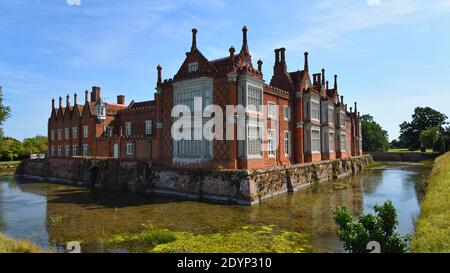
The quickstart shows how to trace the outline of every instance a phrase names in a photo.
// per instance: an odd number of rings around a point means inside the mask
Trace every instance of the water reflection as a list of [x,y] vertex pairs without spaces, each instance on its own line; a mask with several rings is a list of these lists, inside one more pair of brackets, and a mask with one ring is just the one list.
[[161,227],[179,231],[187,231],[197,233],[207,233],[230,230],[243,225],[275,225],[281,229],[312,234],[312,245],[316,251],[343,251],[336,234],[336,227],[332,219],[331,208],[346,205],[357,215],[372,211],[372,206],[391,199],[398,211],[400,223],[399,231],[404,234],[412,232],[414,219],[418,215],[420,197],[416,188],[417,180],[424,178],[424,169],[416,166],[392,166],[384,169],[366,171],[364,174],[331,183],[323,183],[293,194],[282,195],[266,200],[254,207],[247,207],[231,205],[220,205],[189,201],[164,197],[144,196],[122,193],[93,192],[89,190],[77,187],[1,178],[0,183],[0,231],[17,238],[26,237],[43,246],[58,245],[74,240],[82,242],[84,251],[110,251],[103,247],[102,242],[117,233],[138,232],[143,229],[142,224],[150,223],[157,227]]

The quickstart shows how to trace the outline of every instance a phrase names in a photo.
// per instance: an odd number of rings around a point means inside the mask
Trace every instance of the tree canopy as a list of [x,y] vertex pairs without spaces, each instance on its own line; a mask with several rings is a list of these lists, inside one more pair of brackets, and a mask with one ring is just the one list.
[[387,131],[383,130],[381,126],[377,123],[371,115],[366,114],[366,115],[361,116],[362,136],[362,142],[363,150],[368,152],[383,151],[387,151],[389,148],[388,134]]
[[11,110],[9,106],[7,106],[3,105],[3,90],[1,86],[0,87],[0,137],[3,137],[3,126],[5,121],[9,118],[11,114]]
[[400,135],[399,139],[402,146],[410,149],[411,150],[417,150],[421,148],[420,133],[434,127],[438,128],[438,132],[442,133],[445,131],[444,127],[447,123],[446,121],[448,117],[444,114],[429,107],[417,107],[414,111],[411,122],[404,121],[400,126]]

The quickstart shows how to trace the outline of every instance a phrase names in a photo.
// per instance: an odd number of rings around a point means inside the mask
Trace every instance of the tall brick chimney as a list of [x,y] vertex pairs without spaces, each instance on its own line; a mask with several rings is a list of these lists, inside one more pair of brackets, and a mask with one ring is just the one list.
[[322,85],[326,86],[325,85],[326,80],[325,77],[325,70],[323,67],[322,72],[322,83],[321,81]]
[[94,86],[92,87],[91,98],[91,102],[96,102],[99,98],[100,100],[100,87]]
[[159,64],[157,67],[157,86],[160,86],[162,83],[162,68]]
[[191,52],[192,52],[197,49],[196,37],[197,31],[198,33],[197,29],[193,28],[192,31],[192,41]]
[[117,98],[117,104],[124,105],[125,103],[125,96],[123,95],[118,95]]

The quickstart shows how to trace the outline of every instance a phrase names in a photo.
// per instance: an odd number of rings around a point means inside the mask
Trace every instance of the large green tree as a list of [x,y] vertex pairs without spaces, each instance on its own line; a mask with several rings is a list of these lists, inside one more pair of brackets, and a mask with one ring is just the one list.
[[47,151],[47,138],[48,137],[39,135],[32,138],[26,138],[22,143],[23,148],[24,152],[28,154],[31,153],[46,153]]
[[400,126],[400,135],[399,139],[402,145],[403,146],[408,148],[411,150],[417,150],[421,148],[420,136],[421,132],[433,127],[437,127],[441,133],[444,132],[444,126],[448,117],[444,114],[429,107],[417,107],[414,111],[411,122],[403,122]]
[[362,140],[363,150],[368,152],[383,151],[387,151],[389,148],[388,134],[387,131],[383,130],[381,126],[377,123],[371,115],[366,114],[366,115],[361,116],[362,136]]
[[9,118],[11,114],[11,110],[9,106],[5,106],[3,103],[3,90],[1,86],[0,87],[0,138],[3,137],[3,125],[5,121]]

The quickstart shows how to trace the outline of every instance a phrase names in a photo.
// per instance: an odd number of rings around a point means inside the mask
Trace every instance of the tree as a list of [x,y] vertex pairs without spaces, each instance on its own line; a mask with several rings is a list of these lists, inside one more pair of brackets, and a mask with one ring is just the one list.
[[0,87],[0,138],[3,137],[3,125],[5,121],[9,118],[11,114],[11,110],[9,106],[4,106],[3,103],[3,90],[1,86]]
[[0,140],[0,154],[2,158],[2,160],[9,160],[11,161],[19,157],[24,155],[23,147],[21,142],[13,138],[9,137],[5,137],[1,139]]
[[46,153],[47,151],[47,137],[38,135],[32,138],[25,138],[22,144],[24,152],[28,154],[31,153]]
[[387,201],[381,206],[375,205],[374,208],[376,215],[369,214],[361,216],[358,220],[354,219],[350,211],[346,206],[333,209],[334,220],[338,226],[338,235],[341,241],[343,242],[345,250],[354,253],[366,253],[372,250],[367,249],[369,242],[374,241],[378,242],[381,247],[381,252],[386,253],[402,253],[407,251],[410,239],[410,236],[402,236],[394,231],[398,225],[398,220],[395,208],[391,201]]
[[438,127],[440,132],[443,132],[444,130],[443,126],[448,123],[446,121],[448,117],[444,114],[437,111],[429,107],[417,107],[414,111],[411,122],[403,122],[400,126],[400,135],[399,139],[401,143],[411,150],[418,150],[420,147],[420,133],[424,131],[433,127]]
[[422,151],[424,152],[426,148],[434,148],[436,144],[440,140],[441,136],[440,133],[440,129],[437,127],[433,127],[428,129],[421,132],[419,136]]
[[375,121],[371,115],[366,114],[366,115],[361,116],[362,136],[362,140],[363,150],[368,152],[381,151],[387,151],[389,148],[388,134],[387,131],[383,130],[381,126]]

